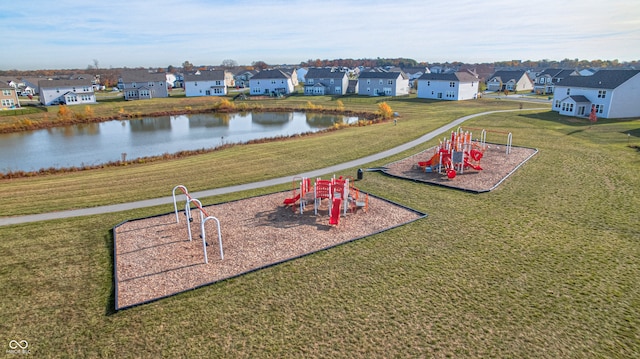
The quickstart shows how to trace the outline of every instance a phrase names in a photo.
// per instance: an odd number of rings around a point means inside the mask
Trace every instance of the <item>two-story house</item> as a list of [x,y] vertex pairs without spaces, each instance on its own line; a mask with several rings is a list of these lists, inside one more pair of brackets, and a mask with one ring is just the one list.
[[306,74],[305,78],[304,95],[342,95],[346,94],[349,80],[346,72],[339,71],[333,68],[310,68]]
[[409,80],[405,73],[401,72],[361,72],[358,79],[358,95],[373,96],[400,96],[409,94]]
[[16,88],[12,87],[8,85],[0,84],[0,110],[13,109],[21,107],[19,101],[17,94]]
[[235,86],[240,88],[244,88],[249,87],[249,81],[254,75],[258,73],[258,71],[256,70],[248,70],[244,69],[235,73],[234,76]]
[[569,69],[554,69],[548,68],[540,72],[535,79],[534,84],[534,92],[538,94],[552,94],[554,91],[555,85],[560,82],[565,78],[569,76],[580,76],[580,73],[575,70]]
[[501,70],[492,74],[487,82],[487,91],[510,91],[512,92],[531,91],[534,89],[533,82],[525,70]]
[[640,117],[640,70],[601,70],[590,76],[570,76],[555,85],[552,109],[562,115],[585,117],[590,115],[593,106],[598,117],[605,118],[621,118]]
[[467,71],[462,71],[453,73],[427,73],[418,78],[417,83],[418,88],[417,93],[418,98],[458,101],[463,100],[476,99],[478,94],[479,78]]
[[268,69],[259,72],[251,77],[249,81],[250,93],[252,95],[290,95],[294,90],[294,86],[290,75],[278,69]]
[[211,71],[204,71],[191,74],[184,74],[184,85],[186,97],[205,96],[222,96],[227,94],[227,86],[225,80],[226,70],[213,70]]
[[166,75],[165,73],[151,73],[146,70],[129,70],[127,71],[123,71],[119,80],[118,87],[122,89],[125,100],[135,100],[157,98],[165,98],[169,96]]
[[91,79],[76,79],[74,80],[39,80],[38,85],[40,94],[39,99],[40,103],[46,106],[63,104],[68,105],[76,105],[96,103],[95,93]]

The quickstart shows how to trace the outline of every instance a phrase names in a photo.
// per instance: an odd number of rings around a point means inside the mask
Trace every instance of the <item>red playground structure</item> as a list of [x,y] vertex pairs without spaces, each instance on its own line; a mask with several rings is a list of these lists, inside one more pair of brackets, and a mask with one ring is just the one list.
[[444,138],[435,149],[434,153],[429,160],[422,162],[418,162],[417,166],[427,173],[434,172],[445,173],[449,179],[454,179],[459,171],[460,174],[469,169],[482,170],[480,162],[484,154],[485,145],[472,140],[472,133],[467,131],[463,132],[460,127],[457,131],[452,131],[450,139]]
[[358,209],[362,209],[365,213],[368,209],[368,194],[360,191],[353,184],[353,178],[334,177],[326,181],[318,177],[311,186],[311,179],[303,177],[293,177],[291,196],[284,199],[283,203],[286,207],[291,206],[292,210],[301,214],[305,212],[307,204],[313,202],[314,210],[314,215],[318,216],[318,212],[324,200],[328,201],[329,224],[338,226],[341,217],[346,217],[348,212],[355,213]]

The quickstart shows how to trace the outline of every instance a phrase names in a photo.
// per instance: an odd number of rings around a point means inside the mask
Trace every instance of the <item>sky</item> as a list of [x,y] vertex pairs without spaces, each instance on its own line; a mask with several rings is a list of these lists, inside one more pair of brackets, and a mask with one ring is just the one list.
[[100,68],[181,66],[186,60],[195,65],[219,65],[228,58],[243,66],[259,60],[269,64],[295,64],[312,59],[408,58],[429,63],[457,61],[475,63],[515,60],[561,60],[565,59],[630,61],[640,59],[640,0],[544,0],[528,1],[466,0],[386,0],[239,0],[235,1],[201,0],[118,0],[96,1],[57,0],[4,1],[0,10],[0,70],[84,69],[97,63]]

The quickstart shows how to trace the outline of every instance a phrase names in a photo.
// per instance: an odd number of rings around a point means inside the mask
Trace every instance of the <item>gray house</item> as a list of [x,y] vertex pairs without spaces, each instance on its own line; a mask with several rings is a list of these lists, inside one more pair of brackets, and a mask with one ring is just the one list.
[[123,90],[124,98],[126,100],[133,100],[157,98],[164,98],[168,97],[168,87],[165,73],[151,73],[146,70],[129,70],[122,73],[117,86]]
[[397,96],[408,95],[410,90],[408,77],[402,72],[361,72],[358,81],[358,95],[373,96]]
[[346,72],[339,71],[331,68],[310,68],[305,77],[304,95],[344,95],[347,91],[349,80]]

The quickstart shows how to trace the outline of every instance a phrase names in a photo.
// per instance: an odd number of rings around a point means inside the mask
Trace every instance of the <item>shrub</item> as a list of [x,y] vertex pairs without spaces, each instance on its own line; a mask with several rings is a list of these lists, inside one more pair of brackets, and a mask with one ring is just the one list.
[[384,119],[390,119],[393,115],[393,111],[389,105],[385,102],[382,102],[378,104],[378,108],[380,116]]

